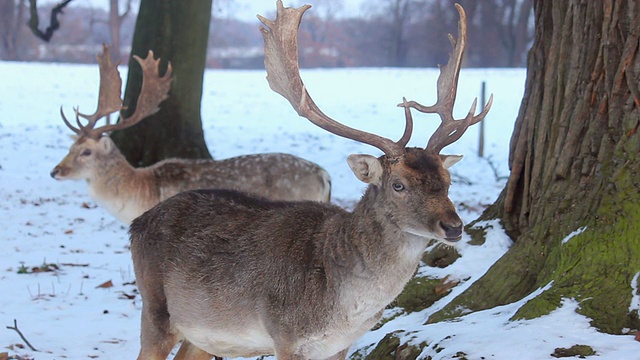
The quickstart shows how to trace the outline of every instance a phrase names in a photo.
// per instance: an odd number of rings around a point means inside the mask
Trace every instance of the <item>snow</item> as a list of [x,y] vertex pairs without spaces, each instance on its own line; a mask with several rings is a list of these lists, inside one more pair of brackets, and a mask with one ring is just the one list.
[[[38,352],[15,345],[25,343],[16,331],[0,327],[0,351],[36,359],[110,359],[135,358],[139,348],[140,299],[135,288],[126,228],[88,198],[85,183],[50,179],[49,172],[65,156],[71,141],[58,113],[61,105],[70,115],[73,105],[88,113],[95,108],[98,85],[97,66],[0,62],[0,72],[5,86],[0,87],[0,241],[5,253],[0,259],[0,325],[12,327],[14,323]],[[428,342],[421,358],[453,359],[460,350],[470,359],[555,359],[549,355],[557,348],[581,344],[592,346],[600,359],[638,359],[640,344],[630,335],[616,336],[599,333],[588,324],[590,320],[574,312],[581,304],[567,298],[559,309],[538,319],[513,321],[509,319],[526,300],[467,315],[453,321],[424,325],[426,318],[474,283],[512,244],[497,222],[487,222],[487,240],[483,246],[468,246],[466,235],[460,246],[461,259],[445,269],[421,267],[420,274],[461,281],[446,297],[421,312],[400,316],[358,340],[353,348],[369,348],[390,331],[400,330],[415,343]],[[206,71],[202,111],[206,140],[215,158],[262,152],[289,152],[316,162],[329,171],[333,180],[334,202],[348,207],[358,200],[365,188],[350,172],[345,160],[350,153],[380,154],[377,149],[328,134],[296,115],[287,102],[268,88],[263,71]],[[471,129],[458,141],[443,152],[464,155],[465,159],[451,169],[454,182],[449,193],[465,222],[473,221],[498,195],[505,183],[510,136],[523,93],[525,70],[466,69],[461,72],[456,116],[464,116],[484,80],[496,99],[486,121],[486,158],[477,157],[478,125]],[[403,110],[396,107],[403,96],[428,105],[435,100],[436,69],[373,69],[303,70],[302,76],[313,98],[328,115],[348,125],[395,139],[400,138],[404,121]],[[414,113],[415,129],[410,146],[423,146],[439,122],[436,116]],[[637,275],[631,285],[635,295],[631,307],[638,309]],[[114,285],[99,287],[109,281]]]
[[572,232],[564,238],[561,240],[562,244],[564,244],[566,243],[574,237],[582,233],[588,229],[586,228],[588,227],[584,226]]
[[638,290],[640,272],[639,272],[634,275],[634,276],[630,284],[632,289],[632,298],[631,303],[629,307],[629,312],[635,311],[639,311],[640,309],[640,293]]

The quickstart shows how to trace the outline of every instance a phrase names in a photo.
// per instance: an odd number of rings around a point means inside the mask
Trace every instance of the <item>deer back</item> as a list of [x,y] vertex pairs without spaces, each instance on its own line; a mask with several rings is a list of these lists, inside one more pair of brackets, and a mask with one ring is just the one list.
[[244,155],[220,160],[196,160],[174,159],[164,160],[153,166],[153,173],[160,190],[160,201],[185,190],[200,189],[220,189],[235,190],[274,200],[292,201],[307,200],[328,202],[330,198],[331,179],[328,173],[321,167],[314,163],[290,154],[280,153],[268,153]]
[[220,160],[168,159],[145,168],[133,168],[127,161],[107,135],[97,140],[84,136],[79,136],[70,148],[69,153],[51,172],[51,176],[57,180],[82,179],[87,181],[89,188],[89,195],[110,213],[121,221],[128,224],[135,218],[159,202],[185,190],[214,188],[236,190],[275,200],[295,201],[299,200],[330,201],[331,180],[329,174],[319,165],[290,154],[276,153],[246,155]]

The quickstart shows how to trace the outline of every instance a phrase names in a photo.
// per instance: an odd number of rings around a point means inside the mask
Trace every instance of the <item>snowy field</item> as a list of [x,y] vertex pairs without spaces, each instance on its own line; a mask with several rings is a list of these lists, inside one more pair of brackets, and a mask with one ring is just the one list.
[[[97,98],[98,66],[0,62],[0,179],[0,245],[3,251],[0,261],[0,357],[27,359],[135,359],[139,348],[140,299],[136,291],[128,244],[127,229],[89,199],[84,182],[55,182],[48,173],[64,157],[71,142],[70,133],[57,114],[61,105],[70,115],[73,105],[92,113]],[[446,269],[420,268],[421,273],[462,280],[452,292],[429,309],[397,318],[359,340],[352,349],[368,349],[388,332],[402,329],[415,343],[428,342],[420,358],[454,359],[460,351],[469,359],[552,359],[554,349],[579,344],[592,346],[599,359],[640,359],[640,343],[631,336],[604,335],[589,326],[589,320],[575,313],[577,302],[567,298],[561,308],[536,320],[512,322],[508,320],[524,301],[472,314],[451,322],[423,325],[427,317],[469,286],[508,249],[510,242],[496,223],[484,246],[460,245],[461,259]],[[288,152],[312,160],[327,169],[332,177],[334,202],[349,206],[359,199],[365,187],[350,172],[345,160],[350,153],[379,154],[379,150],[328,134],[297,116],[284,99],[269,90],[263,71],[206,71],[202,112],[206,139],[211,153],[218,159],[244,154],[266,152]],[[476,219],[484,208],[493,202],[506,182],[509,141],[523,93],[525,70],[462,70],[456,115],[465,115],[483,80],[496,100],[486,120],[485,158],[477,157],[478,125],[468,131],[461,140],[445,149],[444,153],[463,154],[466,158],[451,169],[454,181],[450,194],[464,221]],[[340,69],[336,70],[303,70],[302,76],[316,102],[330,116],[351,126],[396,139],[403,132],[404,112],[395,106],[403,97],[430,105],[435,99],[436,69]],[[415,128],[410,146],[423,146],[439,121],[437,116],[414,113]],[[20,331],[37,351],[30,349],[14,329],[14,318]]]

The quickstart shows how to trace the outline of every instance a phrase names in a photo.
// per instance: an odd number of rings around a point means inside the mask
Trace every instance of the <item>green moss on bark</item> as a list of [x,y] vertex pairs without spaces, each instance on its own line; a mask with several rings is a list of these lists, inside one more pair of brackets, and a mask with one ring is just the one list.
[[[580,302],[580,313],[592,319],[592,324],[601,330],[610,333],[621,333],[623,328],[640,328],[637,313],[629,313],[628,308],[631,301],[631,282],[633,277],[640,269],[640,179],[624,165],[614,174],[615,180],[607,191],[608,195],[604,197],[597,213],[586,226],[585,231],[572,238],[563,244],[561,239],[555,240],[538,281],[538,285],[554,280],[553,287],[540,296],[530,301],[521,308],[515,316],[517,318],[531,318],[543,315],[554,309],[562,298],[574,298]],[[629,151],[638,148],[638,136],[618,147],[616,155],[620,156],[623,164],[630,164],[636,161],[638,152]]]
[[435,302],[448,294],[450,290],[440,290],[440,286],[442,283],[442,279],[437,279],[425,277],[415,277],[406,285],[403,291],[396,299],[393,304],[395,306],[401,307],[408,313],[422,310],[431,306]]

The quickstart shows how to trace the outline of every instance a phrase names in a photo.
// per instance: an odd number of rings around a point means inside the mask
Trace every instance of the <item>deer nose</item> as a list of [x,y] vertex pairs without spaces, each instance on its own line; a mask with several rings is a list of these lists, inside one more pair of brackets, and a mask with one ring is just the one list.
[[456,224],[448,224],[444,222],[441,221],[440,224],[441,228],[444,230],[446,239],[448,240],[452,240],[457,239],[461,236],[462,232],[462,223],[458,221]]
[[59,168],[55,167],[57,168],[55,168],[50,172],[50,176],[55,179],[56,175],[60,172]]

